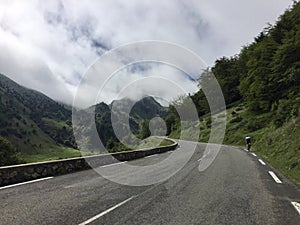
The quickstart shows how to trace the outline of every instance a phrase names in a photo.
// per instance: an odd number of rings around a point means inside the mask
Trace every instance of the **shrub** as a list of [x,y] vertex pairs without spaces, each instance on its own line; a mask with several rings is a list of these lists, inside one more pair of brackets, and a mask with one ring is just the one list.
[[280,100],[279,103],[275,106],[273,106],[275,113],[274,120],[273,118],[273,123],[275,126],[277,128],[281,126],[290,119],[299,116],[300,100],[299,98],[295,98],[297,99],[293,99],[287,100],[288,99]]
[[14,164],[18,163],[17,154],[15,149],[10,142],[6,139],[0,136],[0,166],[2,166]]
[[229,123],[234,123],[241,122],[243,120],[242,117],[238,116],[234,118],[229,121]]

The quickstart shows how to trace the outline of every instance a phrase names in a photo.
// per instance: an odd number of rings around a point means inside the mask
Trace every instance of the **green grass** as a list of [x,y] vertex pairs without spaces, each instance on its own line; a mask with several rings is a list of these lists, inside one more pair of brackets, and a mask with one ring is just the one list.
[[[245,136],[248,135],[252,137],[252,148],[259,156],[270,164],[288,178],[298,185],[300,185],[300,144],[299,140],[300,134],[300,118],[293,119],[281,127],[276,129],[272,121],[272,113],[266,113],[257,115],[255,114],[246,112],[243,110],[236,114],[235,117],[239,116],[243,119],[238,122],[231,123],[233,117],[231,113],[229,113],[224,143],[232,145],[245,146]],[[230,112],[237,111],[235,106],[227,111]]]
[[26,163],[39,162],[55,160],[62,159],[72,158],[76,157],[80,157],[81,155],[80,151],[75,149],[65,147],[61,146],[52,146],[47,149],[44,149],[44,150],[37,153],[29,154],[24,154],[21,156],[21,160],[25,161]]
[[[276,129],[272,121],[272,113],[255,114],[247,112],[242,104],[237,104],[228,109],[227,108],[226,131],[224,140],[224,144],[240,146],[245,146],[245,136],[250,135],[252,138],[252,148],[259,156],[296,184],[300,186],[300,117],[293,119],[286,123],[281,127]],[[211,129],[207,123],[209,120],[207,115],[200,119],[200,133],[199,142],[208,142]],[[178,138],[180,131],[176,130],[171,133],[170,137]]]
[[300,117],[285,124],[281,127],[277,129],[271,128],[266,128],[264,133],[259,140],[255,143],[254,147],[256,151],[261,157],[267,161],[287,177],[293,181],[298,185],[300,185],[300,145],[299,141],[300,133]]
[[158,145],[163,147],[164,146],[168,146],[173,144],[175,143],[169,140],[164,139],[160,144],[161,145]]
[[145,139],[144,139],[141,144],[136,147],[135,149],[139,149],[150,148],[154,147],[165,146],[172,145],[173,143],[172,141],[163,139],[161,138],[153,137],[149,137]]

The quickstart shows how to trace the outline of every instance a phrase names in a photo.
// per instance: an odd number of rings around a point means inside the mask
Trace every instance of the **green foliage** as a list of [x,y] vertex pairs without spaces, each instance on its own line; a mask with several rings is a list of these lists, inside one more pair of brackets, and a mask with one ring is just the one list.
[[300,88],[300,24],[299,26],[300,3],[295,3],[292,9],[286,11],[285,15],[282,15],[276,25],[272,27],[268,27],[250,46],[244,47],[239,56],[239,64],[244,66],[245,68],[241,75],[239,89],[248,106],[248,110],[256,112],[267,112],[271,110],[273,104],[284,98],[294,98]]
[[254,147],[257,153],[268,162],[278,169],[287,177],[292,180],[297,184],[300,185],[300,147],[299,143],[300,129],[300,117],[298,117],[285,123],[281,127],[277,129],[273,127],[269,127],[265,129],[265,131],[261,136],[255,143]]
[[126,151],[130,150],[132,149],[128,147],[121,143],[121,142],[113,140],[114,139],[109,139],[109,141],[107,143],[106,148],[110,154],[111,153]]
[[19,161],[17,157],[17,153],[15,149],[10,142],[6,139],[0,136],[0,166],[10,165],[13,164],[17,164]]
[[[73,135],[72,128],[64,122],[71,119],[71,111],[65,108],[65,106],[54,101],[41,93],[23,87],[6,77],[0,74],[0,134],[11,143],[18,153],[18,157],[29,156],[25,158],[30,160],[30,156],[37,155],[47,155],[47,151],[52,148],[63,149],[62,145],[76,148],[75,141]],[[52,154],[60,155],[56,152]]]
[[300,97],[295,98],[297,99],[283,99],[278,102],[274,107],[273,111],[275,111],[273,122],[276,128],[280,127],[281,126],[292,118],[299,116],[300,104]]
[[150,136],[151,134],[149,127],[149,120],[144,120],[143,122],[142,120],[141,129],[140,135],[141,139],[144,139]]
[[231,122],[229,123],[237,123],[242,121],[243,120],[241,116],[237,116],[235,117],[229,121]]
[[[196,106],[201,121],[199,127],[202,128],[199,139],[201,141],[207,141],[209,137],[210,131],[209,108],[203,90],[205,82],[209,82],[211,72],[215,75],[222,89],[228,107],[227,128],[224,141],[228,144],[233,144],[244,145],[244,138],[247,134],[253,137],[253,148],[265,157],[265,159],[294,181],[300,184],[300,166],[299,123],[300,97],[299,93],[300,85],[300,1],[295,1],[293,6],[282,15],[274,26],[269,24],[254,40],[251,44],[243,47],[240,53],[236,56],[229,58],[224,57],[217,60],[212,68],[204,71],[199,80],[199,91],[191,96]],[[168,127],[175,127],[181,120],[173,120],[169,119]],[[180,129],[170,131],[172,137],[179,136]],[[188,134],[188,129],[183,132]]]
[[216,61],[214,67],[211,69],[213,73],[217,79],[222,89],[223,94],[226,102],[226,104],[230,104],[241,99],[241,95],[237,87],[238,87],[239,83],[239,77],[240,69],[238,64],[238,60],[239,60],[237,56],[229,58],[223,57],[221,58]]

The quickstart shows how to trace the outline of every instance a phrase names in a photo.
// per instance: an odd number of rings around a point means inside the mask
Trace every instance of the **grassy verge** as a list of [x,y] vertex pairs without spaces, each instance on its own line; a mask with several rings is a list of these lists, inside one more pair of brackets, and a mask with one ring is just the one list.
[[[224,142],[226,144],[245,146],[244,136],[249,135],[253,138],[252,143],[253,149],[259,156],[270,164],[288,178],[298,185],[300,185],[300,144],[299,140],[300,134],[300,118],[293,119],[286,123],[281,128],[276,128],[270,119],[273,116],[269,113],[256,115],[241,111],[238,115],[234,114],[234,118],[241,117],[237,122],[229,122],[233,120],[231,113],[229,116]],[[236,112],[236,107],[229,110]]]
[[300,133],[300,117],[285,124],[281,127],[277,129],[272,128],[268,128],[264,131],[266,131],[261,137],[255,144],[255,149],[258,154],[272,165],[287,177],[295,183],[300,186],[300,145],[299,141]]
[[27,163],[37,162],[41,162],[54,160],[71,158],[78,157],[82,156],[81,155],[80,151],[75,149],[59,146],[51,146],[46,150],[41,152],[30,154],[23,154],[20,157],[21,160]]
[[[263,159],[296,184],[300,186],[300,118],[290,120],[290,121],[279,128],[276,129],[271,120],[272,114],[268,113],[260,114],[255,114],[245,111],[244,106],[240,104],[227,109],[226,127],[226,131],[224,140],[224,144],[241,146],[245,146],[245,136],[250,135],[252,138],[252,146],[254,151]],[[210,122],[209,116],[200,117],[200,132],[199,141],[203,142],[207,142],[211,131],[209,122]],[[170,137],[179,137],[179,131],[177,130],[171,133]],[[221,114],[216,116],[221,116]]]
[[167,146],[173,144],[173,142],[169,140],[164,139],[155,137],[149,137],[145,139],[144,139],[140,145],[135,148],[136,149],[150,148],[155,147]]
[[[49,146],[47,147],[49,148],[40,150],[37,152],[32,152],[32,154],[23,154],[19,156],[20,161],[26,163],[41,162],[54,160],[72,158],[81,156],[81,152],[78,150],[61,146]],[[167,146],[173,144],[173,142],[172,141],[159,138],[155,137],[150,137],[148,138],[147,138],[138,146],[134,149],[142,149],[156,147],[163,146]]]

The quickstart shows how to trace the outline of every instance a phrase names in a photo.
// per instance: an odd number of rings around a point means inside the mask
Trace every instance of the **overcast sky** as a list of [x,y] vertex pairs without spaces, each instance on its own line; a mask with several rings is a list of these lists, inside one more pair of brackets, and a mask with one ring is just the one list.
[[[58,0],[45,1],[31,0],[22,1],[6,0],[0,0],[0,72],[24,86],[40,91],[52,98],[66,103],[71,104],[78,85],[81,79],[90,66],[100,56],[107,51],[118,46],[137,41],[150,40],[160,40],[179,44],[197,53],[210,67],[218,57],[231,56],[240,52],[241,47],[251,42],[268,23],[274,24],[277,19],[293,1],[287,0],[167,0],[100,0],[96,1]],[[173,82],[183,83],[187,93],[195,91],[195,86],[187,77],[183,76],[185,80],[177,75],[173,77]],[[106,93],[106,102],[111,101],[120,90],[117,78],[116,85]],[[157,66],[150,70],[157,75],[163,73],[175,73],[173,69]],[[133,78],[149,76],[149,71],[133,72]],[[127,74],[129,81],[131,74]],[[171,74],[164,74],[166,78]]]

